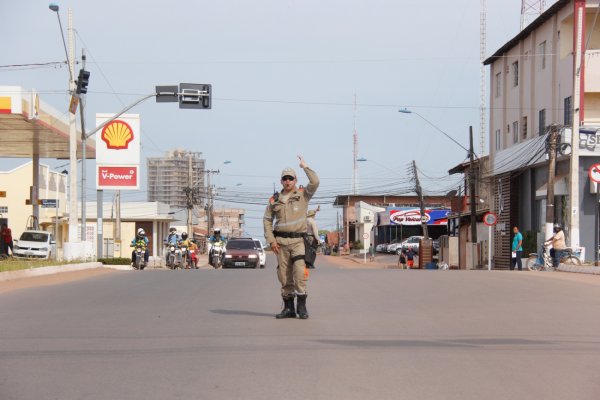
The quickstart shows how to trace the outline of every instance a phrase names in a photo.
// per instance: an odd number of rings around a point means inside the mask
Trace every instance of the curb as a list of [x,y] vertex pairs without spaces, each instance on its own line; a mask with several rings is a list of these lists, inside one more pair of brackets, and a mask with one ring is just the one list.
[[[48,275],[65,272],[81,271],[82,270],[98,268],[104,268],[121,267],[119,266],[114,266],[106,267],[100,262],[90,262],[86,263],[72,264],[65,265],[34,268],[12,271],[0,272],[0,282],[23,278],[24,278]],[[117,270],[121,268],[113,268]]]
[[600,267],[590,266],[586,266],[570,265],[560,264],[557,270],[562,272],[577,273],[591,274],[596,275],[600,275]]

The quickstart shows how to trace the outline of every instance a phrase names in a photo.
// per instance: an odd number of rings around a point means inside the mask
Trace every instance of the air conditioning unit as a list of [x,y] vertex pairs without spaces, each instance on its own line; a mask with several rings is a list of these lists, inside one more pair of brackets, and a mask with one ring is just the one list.
[[363,218],[363,222],[368,223],[372,222],[371,219],[371,217],[370,216],[366,216]]

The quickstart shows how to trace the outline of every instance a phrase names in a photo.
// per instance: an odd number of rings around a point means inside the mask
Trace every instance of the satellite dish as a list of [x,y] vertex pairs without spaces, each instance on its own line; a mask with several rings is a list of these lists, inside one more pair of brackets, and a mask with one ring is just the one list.
[[446,195],[446,197],[451,198],[455,197],[457,194],[457,190],[453,190],[449,191]]

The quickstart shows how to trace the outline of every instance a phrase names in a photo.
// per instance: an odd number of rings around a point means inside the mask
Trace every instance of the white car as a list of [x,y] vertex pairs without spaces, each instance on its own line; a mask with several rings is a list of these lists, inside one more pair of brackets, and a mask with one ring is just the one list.
[[402,250],[408,250],[408,248],[412,248],[415,253],[418,253],[420,240],[423,239],[423,236],[411,236],[401,243],[401,244],[397,251],[398,253]]
[[30,230],[23,232],[18,240],[15,240],[13,256],[18,257],[39,258],[48,259],[53,258],[56,254],[56,243],[52,234],[46,231]]
[[266,262],[266,253],[263,246],[261,241],[258,239],[253,239],[254,244],[256,249],[258,250],[259,256],[259,260],[260,268],[265,268]]

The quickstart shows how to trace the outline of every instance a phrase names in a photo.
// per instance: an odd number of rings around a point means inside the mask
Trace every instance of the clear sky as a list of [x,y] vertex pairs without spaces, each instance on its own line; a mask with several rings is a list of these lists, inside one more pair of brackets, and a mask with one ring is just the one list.
[[[154,86],[184,82],[213,84],[213,110],[179,110],[176,104],[156,104],[152,99],[130,111],[140,114],[142,129],[142,179],[145,179],[145,158],[163,155],[165,151],[176,148],[202,152],[209,168],[222,171],[212,179],[220,189],[216,206],[246,208],[248,234],[262,236],[262,212],[282,169],[288,165],[298,169],[297,154],[302,154],[323,181],[314,202],[323,204],[317,220],[321,228],[335,228],[337,210],[330,206],[335,195],[350,193],[353,161],[353,98],[356,93],[359,155],[368,161],[359,163],[359,192],[401,194],[412,190],[407,165],[416,159],[426,194],[441,194],[458,187],[460,176],[447,177],[447,170],[466,159],[467,153],[415,115],[397,113],[398,109],[407,107],[423,116],[468,148],[468,127],[473,125],[476,146],[479,150],[479,0],[432,1],[396,0],[174,0],[169,2],[149,0],[59,1],[62,23],[66,31],[68,7],[72,7],[78,58],[83,47],[88,57],[87,68],[91,73],[86,112],[89,127],[96,113],[113,113],[154,90]],[[66,60],[56,14],[49,10],[47,0],[0,0],[0,33],[4,41],[0,55],[0,85],[16,85],[39,90],[42,100],[65,112],[68,106],[68,69],[64,66],[9,68],[5,65],[57,62]],[[488,35],[487,56],[519,32],[520,0],[488,0]],[[88,161],[88,198],[95,195],[93,161]],[[123,200],[146,200],[145,181],[141,191],[123,193]],[[0,159],[0,169],[7,169],[26,161],[21,159]],[[49,165],[64,170],[65,160],[42,160]],[[104,199],[110,201],[113,193],[108,191]],[[300,183],[307,182],[299,170]]]

